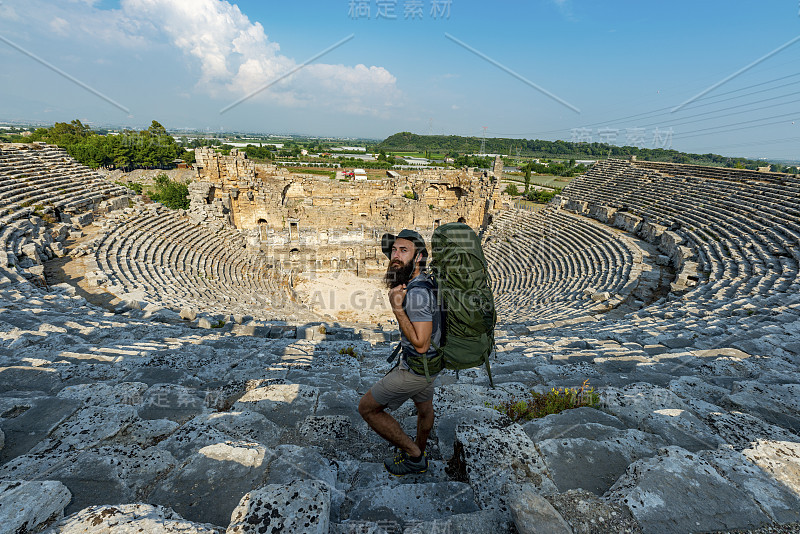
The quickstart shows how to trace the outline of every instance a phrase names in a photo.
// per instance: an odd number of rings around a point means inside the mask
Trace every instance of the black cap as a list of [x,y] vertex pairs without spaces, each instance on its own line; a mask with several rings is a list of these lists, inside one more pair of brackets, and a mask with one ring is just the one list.
[[399,234],[395,235],[387,233],[382,236],[381,243],[381,247],[384,254],[389,258],[391,258],[392,247],[395,241],[399,238],[408,240],[412,242],[417,250],[425,250],[427,255],[427,248],[424,240],[420,234],[414,230],[404,229]]

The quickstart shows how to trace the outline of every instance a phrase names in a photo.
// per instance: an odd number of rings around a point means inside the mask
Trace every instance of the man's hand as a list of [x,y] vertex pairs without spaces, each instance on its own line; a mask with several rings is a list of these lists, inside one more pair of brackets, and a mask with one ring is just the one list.
[[407,291],[405,286],[407,285],[403,284],[390,289],[388,295],[390,304],[393,311],[402,310],[403,303]]

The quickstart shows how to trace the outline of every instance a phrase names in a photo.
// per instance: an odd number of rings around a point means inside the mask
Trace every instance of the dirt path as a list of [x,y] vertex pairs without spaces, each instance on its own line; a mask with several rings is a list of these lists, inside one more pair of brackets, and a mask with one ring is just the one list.
[[96,237],[100,230],[97,226],[88,225],[82,229],[84,234],[81,238],[64,242],[67,255],[61,258],[55,258],[44,263],[44,274],[47,284],[50,286],[62,283],[67,283],[76,288],[77,294],[92,304],[112,311],[121,301],[117,297],[101,288],[91,287],[87,284],[84,276],[89,269],[88,265],[93,256],[89,254],[76,258],[68,254],[81,244],[91,240]]

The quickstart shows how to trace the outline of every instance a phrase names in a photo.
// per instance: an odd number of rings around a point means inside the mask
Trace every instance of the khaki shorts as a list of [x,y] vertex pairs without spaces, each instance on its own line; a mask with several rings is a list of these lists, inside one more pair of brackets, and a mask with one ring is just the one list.
[[374,399],[381,405],[387,406],[394,411],[410,398],[416,403],[421,403],[432,400],[434,392],[434,378],[429,383],[425,376],[418,375],[397,366],[373,386],[371,390]]

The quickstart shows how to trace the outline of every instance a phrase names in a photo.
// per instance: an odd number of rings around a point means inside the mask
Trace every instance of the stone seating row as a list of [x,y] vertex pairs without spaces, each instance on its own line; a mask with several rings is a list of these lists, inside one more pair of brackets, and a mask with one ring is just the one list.
[[[699,274],[703,282],[685,295],[685,299],[700,302],[708,309],[713,309],[726,300],[749,297],[774,295],[786,291],[800,281],[800,212],[796,187],[779,176],[772,181],[748,182],[753,173],[736,176],[734,171],[697,172],[697,176],[686,173],[695,169],[690,166],[674,166],[669,169],[674,175],[651,174],[644,182],[637,166],[626,162],[599,162],[586,176],[574,180],[563,192],[568,207],[577,207],[588,214],[606,212],[591,207],[599,204],[626,212],[641,220],[673,229],[684,245],[696,251]],[[602,181],[602,175],[618,176],[621,168],[626,168],[631,180],[639,182],[639,187],[632,190],[618,191],[610,180]],[[592,174],[587,185],[581,183]]]
[[[594,221],[557,210],[549,209],[537,212],[510,210],[499,215],[490,228],[484,249],[489,266],[498,313],[503,321],[525,321],[564,318],[585,314],[595,309],[608,306],[590,300],[586,293],[601,291],[617,294],[630,287],[630,279],[635,261],[634,253],[608,230],[597,225]],[[641,263],[641,252],[637,259]]]
[[[37,206],[54,208],[60,213],[77,213],[91,210],[100,202],[106,199],[127,194],[126,188],[107,182],[98,174],[77,163],[62,150],[46,146],[38,150],[25,145],[6,144],[0,147],[0,223],[7,224],[14,220],[28,217]],[[55,166],[47,159],[43,160],[41,156],[57,151],[62,162]]]
[[159,208],[149,212],[121,218],[113,229],[104,235],[95,253],[98,266],[107,276],[111,287],[120,287],[122,292],[144,291],[149,300],[177,308],[188,306],[213,311],[224,309],[228,311],[247,310],[248,315],[263,316],[270,313],[268,302],[274,299],[282,300],[286,294],[277,280],[253,257],[241,246],[235,246],[238,236],[213,233],[203,228],[192,225],[187,218]]

